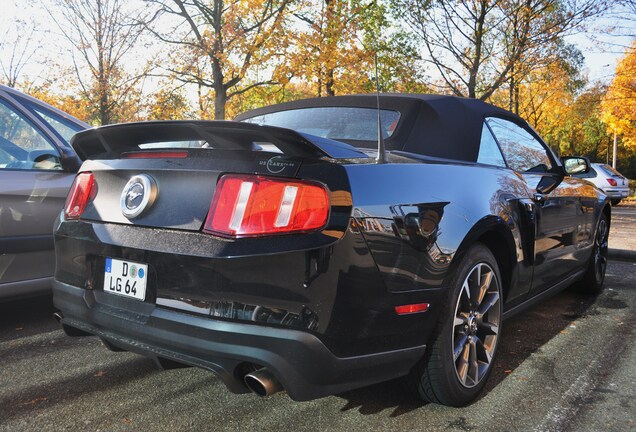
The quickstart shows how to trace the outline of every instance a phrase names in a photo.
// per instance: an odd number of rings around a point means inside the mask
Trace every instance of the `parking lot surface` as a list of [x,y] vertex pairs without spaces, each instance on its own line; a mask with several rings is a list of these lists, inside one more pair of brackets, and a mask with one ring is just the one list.
[[612,217],[609,241],[609,247],[624,250],[636,251],[636,206],[620,205],[612,208]]
[[283,393],[263,400],[253,395],[232,395],[212,373],[195,368],[161,371],[149,360],[131,353],[114,353],[105,349],[96,337],[72,338],[63,335],[51,317],[53,309],[49,298],[0,304],[0,431],[195,430],[228,431],[240,430],[353,431],[359,430],[496,431],[530,430],[615,431],[636,430],[636,350],[633,343],[636,318],[636,264],[623,262],[610,262],[605,291],[596,298],[565,291],[505,323],[498,359],[487,390],[481,399],[466,408],[457,409],[415,402],[405,394],[399,381],[393,381],[309,402],[295,403]]

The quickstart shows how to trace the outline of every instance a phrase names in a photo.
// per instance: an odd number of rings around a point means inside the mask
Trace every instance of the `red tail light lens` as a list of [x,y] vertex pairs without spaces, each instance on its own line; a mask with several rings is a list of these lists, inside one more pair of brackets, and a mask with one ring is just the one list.
[[608,178],[606,179],[608,183],[612,186],[617,186],[617,182],[616,180],[611,178]]
[[323,185],[312,182],[271,178],[253,175],[231,175],[223,175],[218,183],[210,209],[203,228],[203,232],[234,237],[244,237],[318,230],[326,225],[330,211],[329,192]]
[[66,202],[64,210],[64,217],[68,220],[79,219],[85,209],[88,202],[94,198],[96,191],[96,187],[93,174],[89,172],[85,172],[77,175],[70,189]]

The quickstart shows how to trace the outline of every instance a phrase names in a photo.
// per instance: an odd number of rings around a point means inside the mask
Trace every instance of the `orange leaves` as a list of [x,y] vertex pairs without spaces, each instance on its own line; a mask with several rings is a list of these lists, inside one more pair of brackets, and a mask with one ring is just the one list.
[[608,126],[609,132],[615,132],[622,136],[623,142],[628,147],[636,148],[636,40],[627,50],[625,55],[617,66],[614,79],[602,103],[603,114],[602,119]]
[[335,94],[363,92],[369,81],[369,73],[373,68],[373,52],[363,46],[364,29],[369,26],[369,17],[360,3],[356,1],[338,0],[307,0],[297,14],[298,22],[293,24],[297,31],[290,35],[290,44],[285,53],[285,63],[277,67],[277,76],[284,78],[294,77],[312,85],[314,96],[326,96]]

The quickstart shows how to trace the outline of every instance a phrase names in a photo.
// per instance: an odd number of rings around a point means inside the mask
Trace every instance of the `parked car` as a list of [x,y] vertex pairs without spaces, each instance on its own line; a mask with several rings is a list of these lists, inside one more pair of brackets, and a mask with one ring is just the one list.
[[0,299],[50,293],[55,263],[53,247],[53,222],[61,212],[70,186],[81,163],[69,143],[70,138],[75,132],[88,128],[86,124],[59,110],[14,89],[0,85]]
[[[416,395],[426,400],[458,407],[476,398],[491,372],[504,319],[578,281],[582,289],[595,292],[602,288],[607,260],[607,240],[611,214],[606,196],[589,183],[571,175],[589,169],[587,159],[574,157],[558,159],[526,122],[513,114],[477,100],[431,95],[381,95],[379,121],[375,94],[307,100],[272,106],[240,115],[237,122],[192,121],[122,124],[81,132],[71,142],[84,161],[55,230],[57,265],[54,296],[58,319],[69,336],[98,335],[110,349],[133,351],[152,358],[165,367],[188,364],[216,372],[231,392],[267,395],[283,389],[295,400],[307,400],[402,376]],[[379,151],[377,130],[381,129],[386,152]]]
[[576,174],[576,177],[585,179],[593,183],[599,188],[610,198],[612,205],[618,205],[622,199],[629,196],[629,181],[610,165],[598,163],[592,163],[589,172],[585,173]]

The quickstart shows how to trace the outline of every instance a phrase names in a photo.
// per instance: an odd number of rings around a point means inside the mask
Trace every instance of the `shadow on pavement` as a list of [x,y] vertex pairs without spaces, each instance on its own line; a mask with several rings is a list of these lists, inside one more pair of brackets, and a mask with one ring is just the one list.
[[[571,290],[566,290],[505,322],[494,367],[481,397],[485,396],[509,375],[516,368],[533,353],[557,334],[567,332],[570,326],[576,326],[576,320],[583,316],[594,302],[596,297],[583,295]],[[398,379],[343,393],[336,396],[348,401],[341,411],[357,409],[360,414],[371,415],[387,409],[394,409],[389,416],[396,417],[420,408],[427,404],[415,400],[404,387],[400,379]]]

